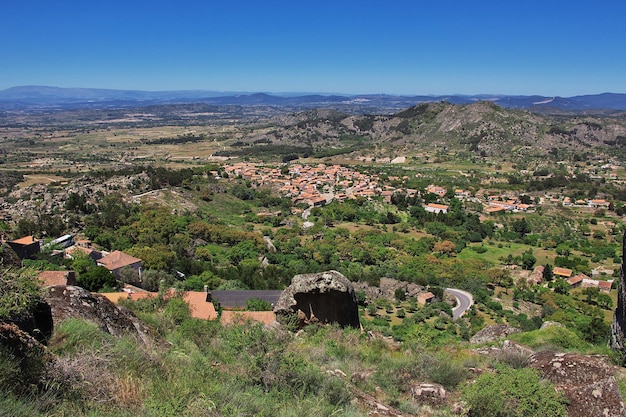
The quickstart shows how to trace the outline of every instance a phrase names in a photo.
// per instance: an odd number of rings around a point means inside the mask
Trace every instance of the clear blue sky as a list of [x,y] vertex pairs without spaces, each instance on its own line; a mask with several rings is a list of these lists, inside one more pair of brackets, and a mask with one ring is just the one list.
[[321,0],[309,1],[229,1],[59,0],[5,0],[0,8],[0,89],[22,85],[153,90],[199,89],[225,91],[373,93],[406,94],[533,94],[567,96],[608,92],[626,93],[626,0],[580,1],[576,0],[420,1]]

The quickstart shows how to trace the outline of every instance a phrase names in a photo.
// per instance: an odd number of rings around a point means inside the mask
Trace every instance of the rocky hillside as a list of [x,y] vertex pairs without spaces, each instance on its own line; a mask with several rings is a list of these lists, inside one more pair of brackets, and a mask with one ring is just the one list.
[[392,115],[376,115],[352,116],[333,110],[313,110],[274,118],[273,122],[252,130],[238,145],[245,146],[282,145],[308,147],[318,150],[323,149],[335,149],[350,152],[374,146],[434,151],[438,150],[469,151],[486,156],[496,156],[507,155],[514,151],[546,154],[555,148],[572,151],[584,151],[592,149],[610,150],[626,145],[626,120],[610,117],[574,116],[544,116],[523,110],[506,109],[491,102],[481,101],[466,105],[457,105],[444,102],[420,104]]

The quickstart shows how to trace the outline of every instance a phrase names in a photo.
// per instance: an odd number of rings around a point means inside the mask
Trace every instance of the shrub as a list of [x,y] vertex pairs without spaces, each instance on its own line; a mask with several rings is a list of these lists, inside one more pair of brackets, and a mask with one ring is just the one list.
[[462,391],[462,398],[470,406],[469,417],[565,417],[567,414],[564,397],[556,392],[552,384],[544,380],[540,380],[535,370],[527,368],[521,369],[502,367],[495,373],[485,373],[478,377],[474,383],[466,385]]
[[33,273],[29,272],[24,272],[20,273],[6,273],[0,274],[0,319],[7,319],[18,315],[25,311],[34,307],[40,301],[40,291]]

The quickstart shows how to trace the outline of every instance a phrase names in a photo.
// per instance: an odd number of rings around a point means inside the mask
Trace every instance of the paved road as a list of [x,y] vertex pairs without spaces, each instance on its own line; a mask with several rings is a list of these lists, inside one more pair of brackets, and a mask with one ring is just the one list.
[[461,290],[448,288],[444,290],[456,298],[457,302],[457,306],[453,310],[453,319],[456,320],[462,316],[473,304],[473,299],[472,295],[468,292]]

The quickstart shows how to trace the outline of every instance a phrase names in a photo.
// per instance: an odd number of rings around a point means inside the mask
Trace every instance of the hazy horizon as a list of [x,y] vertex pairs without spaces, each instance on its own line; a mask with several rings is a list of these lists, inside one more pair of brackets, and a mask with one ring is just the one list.
[[507,3],[449,1],[439,4],[400,1],[385,5],[372,1],[315,2],[306,4],[280,1],[220,3],[194,1],[170,2],[151,1],[91,3],[73,1],[54,3],[27,0],[5,4],[0,29],[0,54],[4,59],[0,72],[0,90],[26,85],[149,91],[203,90],[207,91],[287,93],[423,95],[535,95],[567,97],[608,92],[626,92],[626,54],[621,53],[626,42],[625,3],[611,0],[599,4],[577,1]]

